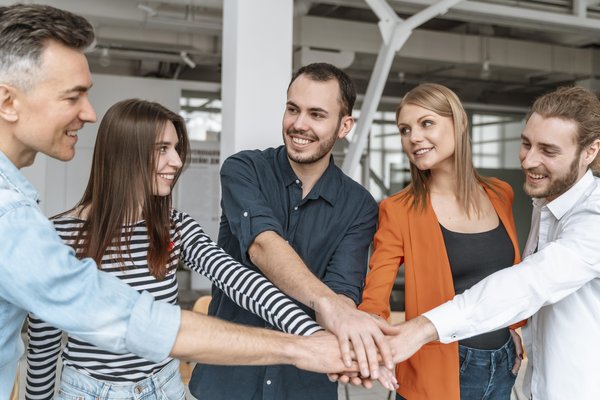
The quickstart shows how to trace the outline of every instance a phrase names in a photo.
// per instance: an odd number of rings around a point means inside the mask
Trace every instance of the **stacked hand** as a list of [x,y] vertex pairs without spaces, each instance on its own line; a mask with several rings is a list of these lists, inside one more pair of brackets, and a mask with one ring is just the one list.
[[[420,316],[412,320],[393,326],[389,326],[385,321],[378,317],[370,315],[368,316],[379,326],[384,326],[380,332],[383,336],[383,340],[386,344],[386,348],[391,350],[393,364],[406,360],[422,347],[424,344],[437,339],[437,332],[431,322],[424,317]],[[382,385],[389,390],[395,390],[398,385],[393,373],[393,369],[386,363],[382,352],[380,361],[383,361],[384,365],[378,365],[375,374],[371,365],[371,375],[366,375],[361,367],[360,374],[349,372],[341,372],[332,374],[328,374],[330,380],[337,380],[344,383],[350,383],[356,385],[362,385],[368,388],[372,386],[372,379],[378,379]]]
[[339,296],[334,300],[323,300],[317,310],[317,321],[324,327],[336,335],[344,362],[348,368],[352,361],[351,345],[362,376],[377,379],[380,361],[389,369],[393,369],[394,365],[391,348],[385,336],[397,334],[399,330],[381,319],[364,312],[357,310],[353,302],[345,296]]
[[319,304],[317,318],[319,323],[336,335],[343,360],[346,367],[351,367],[353,358],[358,364],[359,372],[345,372],[329,374],[330,380],[357,385],[362,385],[368,388],[372,387],[372,380],[379,380],[382,385],[390,390],[396,390],[397,382],[394,375],[394,364],[393,355],[388,336],[398,334],[400,330],[379,317],[357,310],[353,302],[344,296],[339,296],[335,301],[323,301]]

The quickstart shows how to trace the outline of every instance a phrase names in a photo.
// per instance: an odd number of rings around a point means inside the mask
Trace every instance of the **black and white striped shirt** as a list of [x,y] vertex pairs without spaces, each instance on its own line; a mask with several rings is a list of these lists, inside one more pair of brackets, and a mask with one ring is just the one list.
[[[102,259],[102,270],[114,275],[139,291],[148,291],[158,300],[176,304],[178,287],[175,273],[179,259],[189,268],[206,276],[240,306],[258,315],[280,330],[297,335],[309,335],[321,329],[309,316],[260,274],[238,263],[213,242],[203,231],[200,225],[187,214],[173,210],[171,216],[174,227],[171,231],[172,250],[165,279],[159,281],[150,274],[147,266],[148,240],[147,230],[144,221],[122,228],[122,235],[131,237],[129,249],[123,249],[127,259],[119,264],[115,259],[116,247],[108,247]],[[115,382],[136,382],[163,368],[172,359],[167,359],[159,363],[150,362],[133,354],[115,354],[100,349],[73,336],[69,336],[62,357],[63,363],[97,379]],[[30,315],[28,332],[29,342],[27,357],[28,361],[26,399],[49,399],[53,397],[57,362],[61,349],[61,331]],[[63,216],[53,220],[57,231],[66,244],[73,245],[81,229],[83,221],[69,216]]]

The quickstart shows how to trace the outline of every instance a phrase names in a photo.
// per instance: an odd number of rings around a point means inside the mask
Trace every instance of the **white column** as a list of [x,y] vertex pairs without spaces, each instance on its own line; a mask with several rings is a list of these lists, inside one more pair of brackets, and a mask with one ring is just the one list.
[[293,0],[224,0],[223,15],[222,108],[223,123],[220,148],[221,154],[221,162],[230,155],[241,150],[250,149],[261,149],[282,144],[281,133],[281,121],[285,105],[286,91],[292,72]]

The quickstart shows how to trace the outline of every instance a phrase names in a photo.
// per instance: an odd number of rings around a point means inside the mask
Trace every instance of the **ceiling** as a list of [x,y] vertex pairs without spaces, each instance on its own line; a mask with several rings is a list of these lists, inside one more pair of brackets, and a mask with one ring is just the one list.
[[[557,86],[578,82],[592,88],[600,88],[596,79],[600,74],[600,0],[495,0],[475,1],[463,0],[443,15],[426,22],[416,29],[394,59],[383,93],[383,107],[391,108],[404,93],[416,84],[426,81],[442,83],[457,91],[463,101],[490,110],[518,110],[529,105],[536,96]],[[95,26],[97,33],[97,47],[88,55],[92,72],[137,76],[219,82],[221,72],[222,0],[183,0],[147,1],[125,0],[55,0],[45,2],[86,16]],[[316,60],[331,61],[343,67],[355,81],[360,93],[365,93],[382,40],[377,25],[378,19],[365,0],[342,0],[316,1],[296,0],[294,4],[294,49],[295,65]],[[389,4],[401,18],[405,19],[432,4],[435,0],[388,0]]]

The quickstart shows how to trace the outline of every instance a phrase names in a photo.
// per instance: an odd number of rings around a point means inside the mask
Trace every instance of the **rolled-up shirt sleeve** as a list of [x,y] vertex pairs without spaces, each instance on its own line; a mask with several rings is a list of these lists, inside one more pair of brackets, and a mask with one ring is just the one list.
[[369,196],[364,196],[362,203],[357,205],[359,212],[346,233],[341,239],[328,265],[323,281],[335,293],[344,295],[352,300],[358,305],[361,301],[365,278],[368,267],[369,247],[376,229],[378,210],[376,202]]
[[263,195],[257,176],[260,172],[256,170],[256,166],[242,152],[228,158],[224,163],[221,170],[222,204],[223,213],[227,218],[230,229],[239,242],[242,261],[249,264],[248,249],[256,237],[261,233],[267,231],[273,231],[284,237],[283,228],[276,218],[272,209]]
[[78,260],[72,248],[64,244],[50,223],[36,207],[23,201],[0,216],[0,235],[3,239],[1,267],[0,293],[5,300],[22,309],[30,311],[53,326],[111,352],[120,353],[132,352],[147,359],[157,362],[167,357],[173,347],[180,323],[180,308],[163,302],[156,302],[148,292],[140,294],[117,278],[98,270],[96,264],[89,258]]

